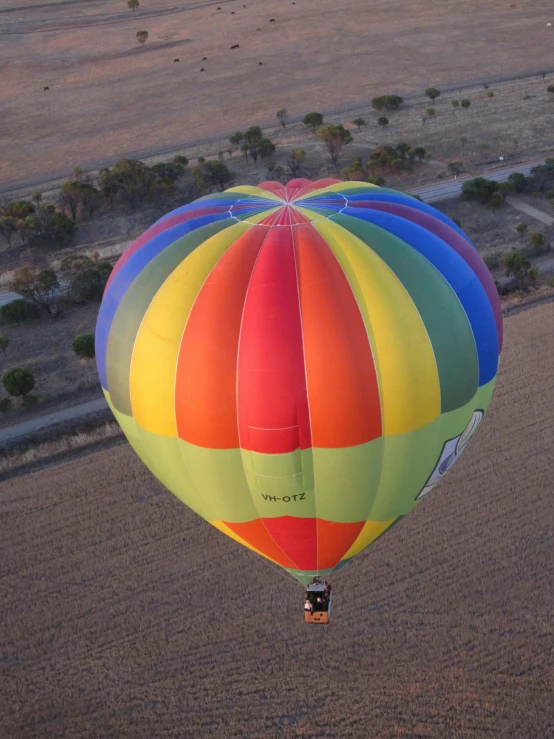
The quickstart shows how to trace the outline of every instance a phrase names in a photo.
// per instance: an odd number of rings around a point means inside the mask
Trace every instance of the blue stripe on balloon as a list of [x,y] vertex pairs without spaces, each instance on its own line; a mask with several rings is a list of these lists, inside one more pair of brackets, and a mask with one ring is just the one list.
[[484,385],[494,378],[497,372],[499,348],[496,324],[493,310],[485,291],[476,275],[464,260],[442,240],[419,225],[394,215],[374,210],[358,208],[346,208],[342,212],[346,215],[372,223],[397,237],[415,249],[435,267],[447,281],[457,296],[466,313],[473,333],[477,351],[479,366],[479,386]]
[[155,236],[144,244],[126,261],[115,275],[103,298],[98,315],[95,339],[95,348],[98,372],[102,386],[107,390],[106,354],[109,334],[114,317],[121,301],[134,280],[151,261],[166,248],[176,241],[189,233],[214,222],[229,219],[228,211],[221,214],[212,214],[178,224]]
[[[375,201],[397,203],[416,209],[429,214],[456,230],[474,249],[475,247],[465,232],[447,216],[431,206],[410,196],[401,194],[382,193],[378,192],[374,193],[370,191],[349,195],[348,191],[344,191],[344,196],[348,202],[365,201]],[[309,207],[307,203],[305,207]]]

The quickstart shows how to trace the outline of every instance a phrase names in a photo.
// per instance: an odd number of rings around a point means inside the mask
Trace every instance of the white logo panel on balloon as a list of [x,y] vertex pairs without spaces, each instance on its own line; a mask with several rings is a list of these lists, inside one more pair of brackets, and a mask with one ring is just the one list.
[[445,473],[451,469],[477,431],[484,417],[484,410],[480,409],[474,411],[473,415],[465,429],[460,435],[445,442],[436,466],[423,488],[416,498],[417,501],[422,498],[434,488],[437,483],[441,480]]

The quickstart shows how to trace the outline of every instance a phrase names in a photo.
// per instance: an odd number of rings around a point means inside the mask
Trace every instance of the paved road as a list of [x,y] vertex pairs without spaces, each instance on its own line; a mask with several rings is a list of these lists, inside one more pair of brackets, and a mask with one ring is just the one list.
[[34,419],[29,420],[4,429],[0,429],[0,444],[25,436],[29,434],[65,421],[71,420],[104,410],[108,408],[105,398],[101,397],[75,406],[65,408]]
[[510,174],[517,172],[521,172],[527,176],[532,168],[542,163],[545,159],[541,159],[530,163],[513,166],[482,173],[462,176],[438,183],[440,184],[416,188],[409,191],[413,194],[418,194],[426,203],[434,203],[457,197],[460,193],[464,182],[473,179],[477,176],[483,176],[490,180],[501,182],[507,181]]

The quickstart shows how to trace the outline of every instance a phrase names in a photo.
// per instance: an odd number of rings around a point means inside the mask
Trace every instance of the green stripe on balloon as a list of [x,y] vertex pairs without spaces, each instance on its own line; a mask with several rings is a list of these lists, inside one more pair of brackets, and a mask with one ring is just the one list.
[[338,214],[331,219],[358,237],[383,259],[407,290],[421,316],[433,348],[439,376],[442,412],[447,412],[463,406],[472,398],[478,387],[479,374],[475,342],[468,319],[456,295],[448,283],[429,261],[402,240],[375,225],[354,217]]

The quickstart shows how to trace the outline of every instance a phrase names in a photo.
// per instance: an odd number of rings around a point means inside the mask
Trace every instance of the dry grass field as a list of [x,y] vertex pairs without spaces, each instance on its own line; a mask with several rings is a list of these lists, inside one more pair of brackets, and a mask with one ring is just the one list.
[[[96,368],[94,360],[77,359],[72,348],[73,339],[79,334],[94,332],[99,303],[91,303],[85,306],[72,307],[53,322],[44,317],[39,320],[31,319],[19,325],[2,326],[1,333],[9,339],[10,343],[5,353],[0,353],[0,374],[14,367],[23,367],[32,371],[35,377],[35,387],[33,392],[41,401],[34,412],[39,415],[75,401],[76,394],[79,402],[101,395]],[[10,413],[0,415],[0,428],[26,420],[30,414],[15,403]],[[1,397],[7,396],[2,388]]]
[[[342,1],[316,0],[186,0],[177,6],[162,0],[144,0],[136,13],[127,9],[124,0],[61,0],[36,4],[30,0],[5,0],[0,11],[0,108],[2,112],[0,182],[23,182],[51,172],[65,174],[74,166],[111,161],[130,152],[153,152],[254,123],[274,121],[275,110],[285,105],[297,117],[310,109],[341,110],[382,93],[395,92],[409,96],[433,85],[447,89],[476,82],[515,78],[535,73],[552,72],[552,29],[546,26],[552,15],[551,0],[512,3],[508,0],[450,0]],[[529,140],[538,138],[531,116],[523,115]],[[135,32],[146,29],[150,37],[142,49],[136,42]],[[522,111],[511,106],[509,115],[521,120]]]
[[301,588],[201,521],[155,482],[125,445],[0,484],[0,586],[3,593],[0,624],[0,736],[4,739],[57,739],[246,737],[256,739],[275,737],[491,739],[551,739],[554,735],[552,585],[554,545],[553,480],[554,303],[507,318],[505,349],[495,398],[482,431],[454,471],[412,515],[336,577],[333,621],[328,628],[303,624]]

